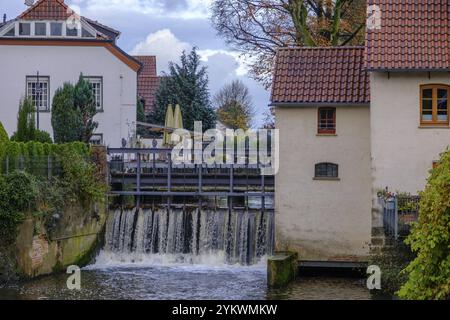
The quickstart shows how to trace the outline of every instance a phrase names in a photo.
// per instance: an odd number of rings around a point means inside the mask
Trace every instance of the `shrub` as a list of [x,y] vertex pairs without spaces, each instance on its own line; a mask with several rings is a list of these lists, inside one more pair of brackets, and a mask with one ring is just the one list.
[[35,135],[34,141],[40,142],[43,143],[53,143],[53,142],[49,133],[45,131],[40,130],[36,130]]
[[[91,202],[103,200],[107,189],[106,183],[102,181],[95,164],[89,161],[83,153],[84,150],[73,148],[69,145],[63,145],[56,155],[61,164],[63,172],[61,177],[62,181],[68,187],[68,194],[72,195],[72,201],[80,201],[84,204]],[[81,144],[77,146],[81,149]]]
[[404,270],[408,276],[408,280],[398,293],[400,297],[408,299],[419,299],[423,300],[434,299],[450,299],[450,194],[450,151],[446,151],[442,156],[437,167],[433,169],[427,185],[425,191],[420,194],[421,197],[419,219],[417,223],[413,226],[412,232],[406,241],[417,255],[416,259]]
[[4,177],[0,175],[0,240],[3,244],[8,243],[14,240],[18,226],[23,220],[27,211],[33,210],[38,194],[38,190],[36,180],[31,176],[22,172],[14,172]]

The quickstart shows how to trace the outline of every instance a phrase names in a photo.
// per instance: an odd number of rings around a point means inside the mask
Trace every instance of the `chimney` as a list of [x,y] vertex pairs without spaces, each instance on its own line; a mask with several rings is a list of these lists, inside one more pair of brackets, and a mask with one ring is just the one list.
[[7,18],[6,12],[3,16],[3,23],[5,23]]

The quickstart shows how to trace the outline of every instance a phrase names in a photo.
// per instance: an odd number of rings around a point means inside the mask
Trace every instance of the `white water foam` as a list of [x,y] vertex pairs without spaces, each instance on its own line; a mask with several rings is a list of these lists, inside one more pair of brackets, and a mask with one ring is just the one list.
[[188,266],[229,267],[235,265],[259,265],[266,255],[271,254],[273,249],[273,213],[240,211],[232,212],[225,210],[195,210],[187,211],[180,209],[166,210],[134,209],[132,210],[117,210],[111,213],[107,222],[105,241],[105,248],[97,258],[96,266],[102,268],[110,266],[124,265],[143,266]]

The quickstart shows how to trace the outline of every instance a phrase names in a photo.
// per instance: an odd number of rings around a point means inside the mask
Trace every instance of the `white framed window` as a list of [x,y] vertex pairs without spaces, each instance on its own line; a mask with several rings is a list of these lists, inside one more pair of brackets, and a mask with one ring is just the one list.
[[19,20],[6,24],[8,25],[2,27],[0,33],[0,37],[40,37],[59,38],[63,37],[74,38],[96,38],[98,32],[91,26],[81,20],[77,20],[71,21],[67,20],[63,21],[47,20],[32,21],[26,20]]
[[101,77],[85,77],[85,79],[89,81],[92,87],[93,93],[94,96],[96,109],[99,111],[103,111],[103,78]]
[[22,36],[30,36],[31,34],[31,23],[19,23],[19,35]]
[[36,108],[39,108],[39,111],[50,111],[49,94],[49,90],[50,78],[47,76],[40,76],[39,79],[35,76],[26,76],[26,94],[27,98],[30,98]]
[[37,36],[46,36],[47,34],[47,23],[45,22],[36,22],[34,26],[35,27],[35,31],[34,35]]
[[91,136],[90,143],[92,145],[103,145],[103,134],[94,134]]
[[51,22],[50,25],[50,35],[53,36],[62,36],[63,34],[62,35],[63,24],[60,22]]

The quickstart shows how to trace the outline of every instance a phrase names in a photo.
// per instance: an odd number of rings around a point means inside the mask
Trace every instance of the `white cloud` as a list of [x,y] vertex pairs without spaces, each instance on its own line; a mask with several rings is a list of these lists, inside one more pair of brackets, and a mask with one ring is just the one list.
[[180,41],[169,29],[163,29],[153,33],[149,34],[146,39],[135,46],[130,53],[133,55],[155,55],[157,58],[157,64],[158,70],[167,71],[168,62],[178,62],[183,50],[189,50],[193,47],[188,43]]
[[114,11],[118,11],[122,13],[129,12],[134,12],[151,16],[157,18],[168,18],[191,19],[208,19],[210,6],[213,0],[72,0],[72,3],[80,4],[84,3],[87,11],[92,12],[105,12],[110,13]]
[[248,74],[248,68],[246,64],[245,59],[242,55],[237,52],[233,51],[223,50],[215,50],[207,49],[205,50],[199,50],[198,52],[201,57],[202,61],[208,62],[210,58],[211,58],[217,55],[226,55],[231,57],[236,61],[237,65],[235,72],[237,76],[244,76]]

